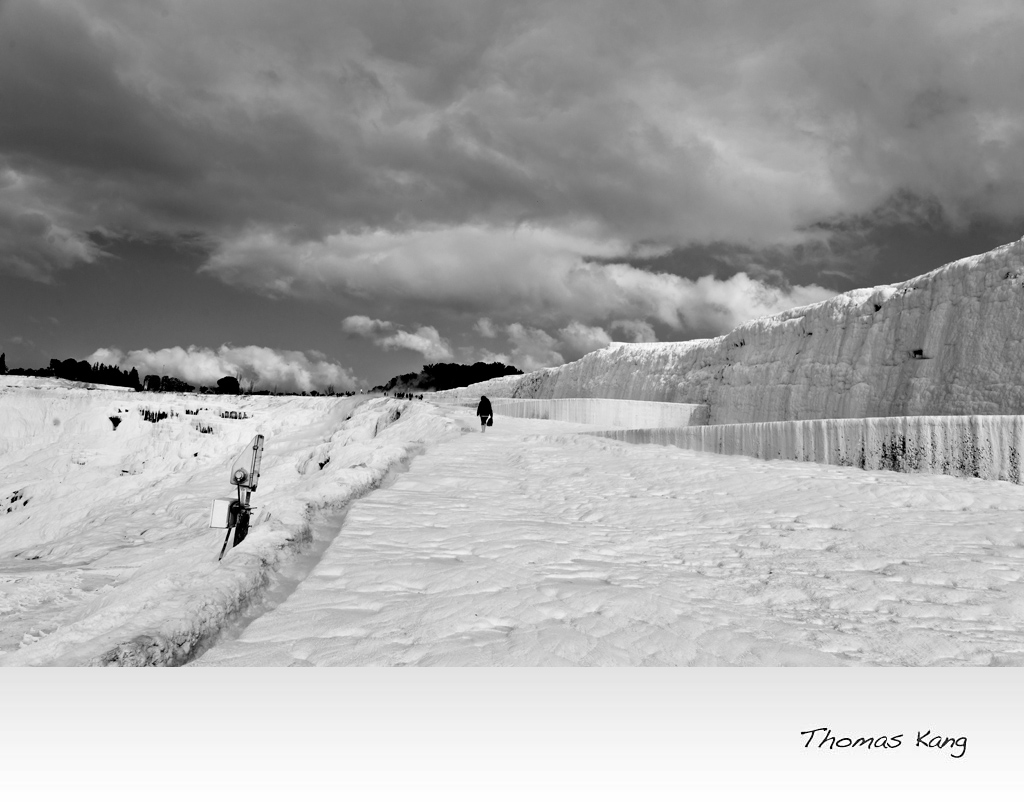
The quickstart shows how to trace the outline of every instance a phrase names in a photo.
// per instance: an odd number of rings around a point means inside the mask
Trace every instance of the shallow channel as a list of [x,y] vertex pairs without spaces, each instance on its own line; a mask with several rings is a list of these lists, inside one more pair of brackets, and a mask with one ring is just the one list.
[[[343,526],[351,505],[360,499],[354,499],[341,509],[315,518],[310,524],[312,536],[305,546],[291,557],[283,561],[279,568],[271,573],[267,582],[238,613],[232,615],[218,631],[202,641],[192,652],[186,665],[191,664],[212,649],[223,643],[237,639],[252,622],[281,605],[314,570],[327,550],[337,537]],[[380,484],[372,492],[392,486],[402,474],[408,471],[411,460],[419,454],[414,453],[411,457],[391,467]]]

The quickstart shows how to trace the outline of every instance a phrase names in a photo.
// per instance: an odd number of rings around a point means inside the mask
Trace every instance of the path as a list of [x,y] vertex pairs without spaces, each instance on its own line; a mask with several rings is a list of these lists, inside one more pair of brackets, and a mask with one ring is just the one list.
[[633,446],[580,434],[584,427],[551,421],[500,419],[485,435],[475,431],[420,455],[394,484],[354,503],[337,538],[310,575],[283,604],[253,622],[238,638],[212,647],[195,665],[825,665],[857,663],[909,665],[1017,663],[1024,654],[1024,594],[1019,583],[1024,565],[1024,489],[1005,483],[863,471],[805,463],[767,462],[652,446]]

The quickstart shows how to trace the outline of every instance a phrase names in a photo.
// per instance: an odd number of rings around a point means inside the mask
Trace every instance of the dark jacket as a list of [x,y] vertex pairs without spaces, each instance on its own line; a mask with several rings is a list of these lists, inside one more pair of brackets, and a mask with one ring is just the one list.
[[486,396],[482,396],[478,405],[476,413],[478,417],[493,417],[493,413],[490,401]]

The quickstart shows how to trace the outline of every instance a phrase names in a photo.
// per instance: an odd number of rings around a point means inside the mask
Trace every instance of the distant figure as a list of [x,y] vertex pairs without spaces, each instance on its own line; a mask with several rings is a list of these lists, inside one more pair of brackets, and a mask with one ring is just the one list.
[[482,396],[477,408],[476,413],[481,418],[481,431],[486,433],[486,428],[493,424],[493,413],[490,401],[486,396]]

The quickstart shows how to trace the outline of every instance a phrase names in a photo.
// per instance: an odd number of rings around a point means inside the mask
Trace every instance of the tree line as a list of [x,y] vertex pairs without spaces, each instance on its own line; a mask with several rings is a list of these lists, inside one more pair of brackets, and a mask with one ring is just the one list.
[[[0,375],[14,375],[59,378],[74,381],[128,388],[138,391],[191,393],[197,390],[195,386],[173,376],[150,374],[141,378],[136,368],[126,371],[116,366],[71,359],[51,359],[48,367],[36,369],[20,368],[7,369],[5,353],[0,353]],[[371,391],[410,397],[422,392],[447,390],[509,375],[522,375],[523,371],[499,362],[486,363],[478,362],[471,365],[451,363],[436,363],[425,365],[421,372],[402,374],[391,379],[385,384],[374,387]],[[280,393],[275,390],[255,390],[251,382],[244,390],[235,376],[225,376],[218,380],[215,387],[199,386],[198,393],[270,395],[300,394],[304,395],[353,396],[353,391],[337,393],[332,384],[324,392]]]
[[[141,379],[137,369],[124,370],[116,366],[71,359],[51,359],[48,367],[36,369],[26,368],[7,368],[5,353],[0,353],[0,375],[19,375],[23,376],[57,378],[72,381],[128,388],[138,391],[165,392],[194,392],[196,387],[174,376],[148,375]],[[226,376],[219,379],[215,388],[199,387],[201,393],[241,394],[242,390],[237,377]]]
[[448,390],[507,375],[522,375],[523,371],[499,362],[486,363],[477,362],[471,365],[451,363],[436,363],[425,365],[420,372],[403,374],[394,377],[384,384],[373,388],[373,390],[388,393],[396,390],[409,393]]
[[65,359],[66,360],[51,359],[48,367],[36,369],[26,368],[7,368],[4,354],[0,354],[0,374],[58,378],[74,381],[85,382],[137,389],[141,389],[142,386],[137,369],[133,368],[128,372],[117,367],[100,363],[90,363],[83,360]]

